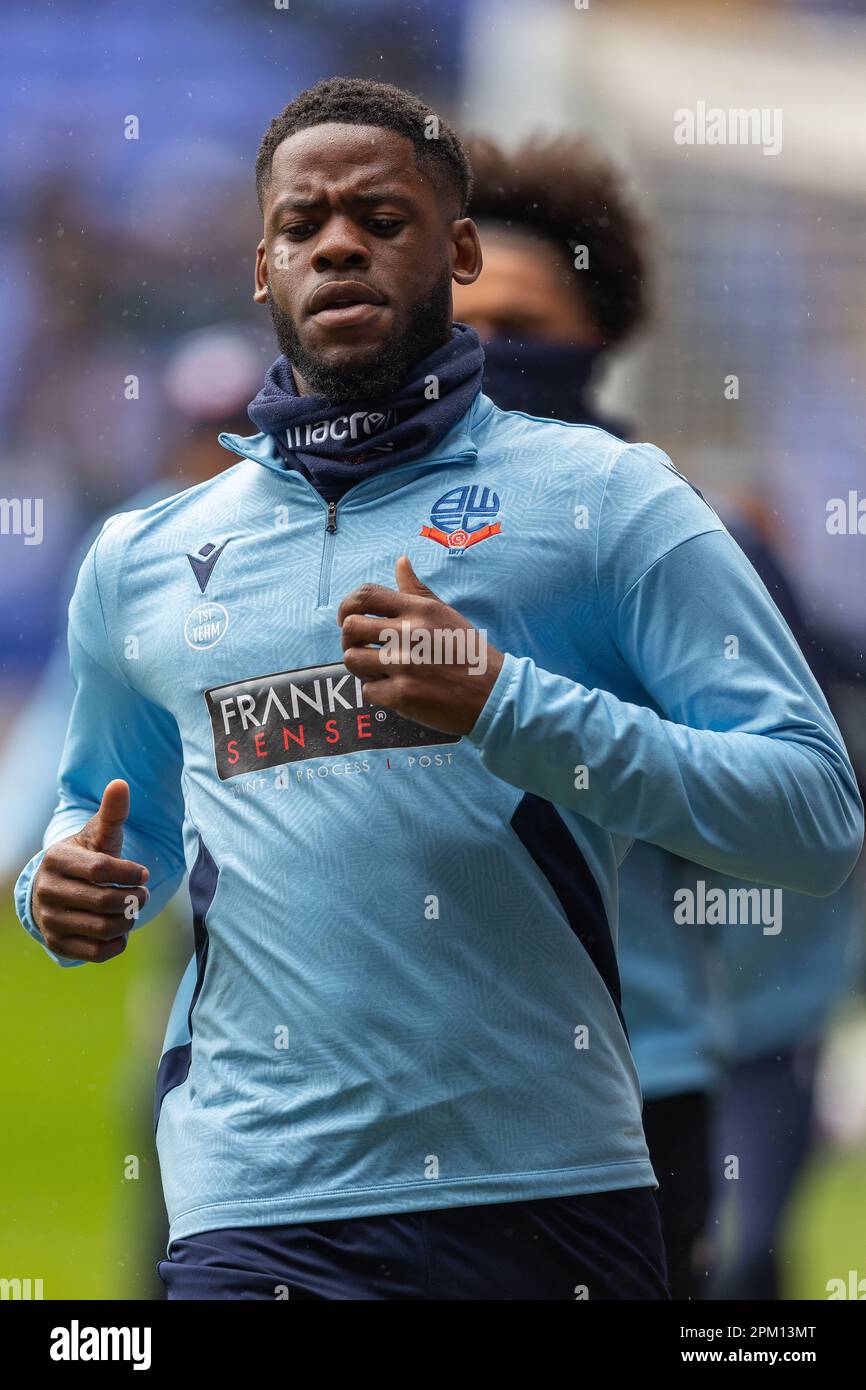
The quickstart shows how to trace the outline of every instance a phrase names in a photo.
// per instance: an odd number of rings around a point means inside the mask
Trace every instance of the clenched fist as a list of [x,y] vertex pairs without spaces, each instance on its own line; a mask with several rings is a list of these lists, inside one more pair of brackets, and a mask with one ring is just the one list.
[[114,958],[125,950],[129,931],[150,893],[144,885],[150,873],[146,867],[119,857],[123,843],[123,825],[129,813],[130,796],[127,782],[115,779],[106,786],[98,811],[78,833],[53,845],[46,852],[34,880],[32,896],[32,916],[49,949],[59,956],[100,963]]

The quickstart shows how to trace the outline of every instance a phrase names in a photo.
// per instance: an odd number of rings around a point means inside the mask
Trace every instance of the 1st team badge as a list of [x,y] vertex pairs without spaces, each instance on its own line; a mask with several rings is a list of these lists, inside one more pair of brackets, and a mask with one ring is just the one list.
[[431,510],[431,524],[422,526],[420,534],[444,546],[452,556],[462,555],[469,547],[501,532],[501,523],[497,520],[500,504],[498,494],[486,485],[475,484],[455,487],[438,499]]

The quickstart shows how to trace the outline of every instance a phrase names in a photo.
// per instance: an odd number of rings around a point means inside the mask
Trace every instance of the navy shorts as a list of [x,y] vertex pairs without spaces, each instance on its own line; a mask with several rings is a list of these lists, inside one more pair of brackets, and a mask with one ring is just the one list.
[[157,1270],[170,1299],[469,1300],[661,1300],[669,1298],[659,1212],[653,1188],[639,1188],[601,1193],[274,1226],[214,1230],[175,1240]]

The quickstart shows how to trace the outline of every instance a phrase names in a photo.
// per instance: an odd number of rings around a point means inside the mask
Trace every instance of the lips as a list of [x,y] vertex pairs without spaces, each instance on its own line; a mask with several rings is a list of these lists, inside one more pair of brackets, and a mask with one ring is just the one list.
[[330,316],[335,311],[341,315],[360,306],[380,306],[385,302],[383,296],[362,282],[343,280],[332,280],[318,287],[309,300],[308,311],[311,315],[318,316],[326,313]]

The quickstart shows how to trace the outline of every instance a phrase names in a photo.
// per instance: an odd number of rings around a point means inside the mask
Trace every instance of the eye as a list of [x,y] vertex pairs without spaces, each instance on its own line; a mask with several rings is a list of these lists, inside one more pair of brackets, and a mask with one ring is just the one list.
[[383,235],[392,234],[400,229],[404,225],[402,220],[396,218],[380,217],[374,217],[369,219],[368,224],[374,232]]
[[498,336],[530,337],[534,336],[539,332],[538,325],[528,318],[523,318],[516,315],[508,317],[501,317],[494,320]]
[[294,240],[301,240],[310,235],[315,229],[314,224],[309,223],[294,224],[281,229],[280,235],[284,235]]

